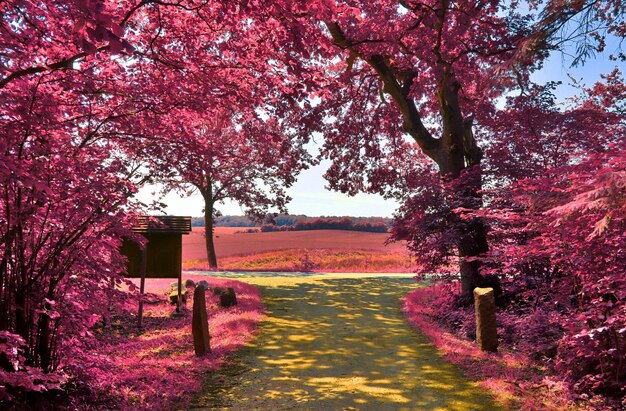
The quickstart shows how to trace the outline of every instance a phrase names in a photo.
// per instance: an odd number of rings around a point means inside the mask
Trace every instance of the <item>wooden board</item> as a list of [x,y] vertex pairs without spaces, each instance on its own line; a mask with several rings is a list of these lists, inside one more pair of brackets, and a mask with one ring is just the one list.
[[[182,235],[177,233],[146,233],[142,235],[148,240],[147,251],[147,259],[146,278],[176,278],[180,276],[182,262],[181,258],[182,252]],[[136,278],[140,276],[140,271],[141,251],[138,245],[134,242],[130,240],[125,240],[120,252],[128,258],[127,268],[128,276]]]

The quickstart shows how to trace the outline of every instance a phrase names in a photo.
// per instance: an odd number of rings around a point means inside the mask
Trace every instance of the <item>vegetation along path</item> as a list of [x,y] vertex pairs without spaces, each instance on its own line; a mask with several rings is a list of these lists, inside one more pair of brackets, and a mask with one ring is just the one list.
[[408,327],[400,310],[400,298],[417,285],[408,275],[375,274],[370,276],[351,274],[295,275],[265,275],[261,274],[236,278],[260,286],[269,315],[262,324],[260,334],[251,345],[242,351],[222,370],[208,376],[203,392],[195,401],[194,409],[286,410],[293,409],[332,410],[497,410],[490,398],[465,378],[451,365],[442,361],[435,350],[424,337]]

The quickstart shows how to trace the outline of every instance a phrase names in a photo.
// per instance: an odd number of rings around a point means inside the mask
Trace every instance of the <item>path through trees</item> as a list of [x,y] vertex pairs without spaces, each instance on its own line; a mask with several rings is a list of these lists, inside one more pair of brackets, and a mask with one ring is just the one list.
[[491,399],[466,379],[451,365],[443,361],[425,338],[409,328],[399,310],[400,298],[416,285],[410,275],[377,275],[369,278],[353,274],[325,274],[300,277],[287,276],[247,277],[242,280],[260,286],[269,314],[254,345],[243,351],[228,365],[209,376],[202,395],[197,399],[194,409],[213,409],[223,407],[236,410],[265,409],[331,409],[390,410],[409,409],[432,410],[497,410]]

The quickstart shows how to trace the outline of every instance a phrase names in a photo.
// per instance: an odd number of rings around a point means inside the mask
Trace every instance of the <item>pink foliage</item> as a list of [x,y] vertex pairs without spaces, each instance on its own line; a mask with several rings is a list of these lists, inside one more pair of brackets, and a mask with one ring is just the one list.
[[185,275],[185,279],[207,280],[211,286],[233,287],[237,295],[238,304],[231,308],[221,310],[218,306],[219,299],[207,291],[207,308],[209,315],[210,344],[212,351],[209,355],[199,358],[194,355],[190,311],[184,311],[183,317],[171,317],[173,309],[167,297],[172,279],[148,279],[146,291],[156,294],[145,307],[144,331],[137,334],[134,328],[134,317],[122,318],[121,329],[113,333],[107,332],[98,336],[98,350],[92,354],[91,362],[82,364],[80,371],[81,385],[90,392],[86,398],[74,397],[72,401],[87,401],[92,404],[105,403],[117,408],[128,409],[165,410],[188,405],[192,395],[202,388],[204,374],[221,366],[229,354],[241,347],[250,340],[256,331],[264,311],[257,288],[238,281],[197,276]]
[[[0,79],[0,219],[0,327],[8,341],[20,341],[19,347],[4,344],[0,357],[2,395],[34,396],[33,391],[58,391],[58,382],[70,374],[79,375],[86,366],[101,364],[96,329],[125,313],[125,301],[134,295],[122,289],[124,262],[118,252],[122,237],[132,236],[133,217],[146,208],[133,198],[139,186],[148,182],[146,148],[163,135],[161,116],[190,108],[181,102],[196,102],[193,108],[205,113],[218,104],[209,94],[222,95],[222,85],[243,95],[251,88],[229,83],[226,78],[241,80],[252,86],[251,76],[243,77],[238,67],[216,79],[215,70],[206,68],[229,54],[225,43],[216,48],[204,47],[229,32],[232,50],[240,48],[240,58],[246,41],[254,45],[259,38],[249,29],[236,41],[232,27],[242,27],[239,12],[220,1],[204,2],[198,8],[151,2],[119,3],[97,0],[43,1],[3,1],[0,23],[1,50]],[[171,41],[159,36],[164,30],[188,49],[175,55],[170,52]],[[207,20],[224,22],[223,31],[212,32],[205,27]],[[182,82],[176,63],[196,63],[186,66],[186,83]]]
[[[455,256],[446,235],[446,218],[481,219],[488,223],[490,250],[479,258],[484,265],[482,273],[499,276],[505,291],[499,301],[498,317],[502,342],[510,349],[522,354],[546,369],[548,373],[569,383],[571,397],[583,400],[603,395],[609,407],[623,407],[626,394],[626,287],[623,254],[626,187],[626,164],[624,140],[626,123],[623,103],[626,87],[617,69],[602,82],[582,92],[565,111],[556,110],[549,88],[538,87],[526,94],[509,99],[509,106],[484,129],[486,139],[492,129],[497,134],[511,132],[507,140],[492,139],[487,148],[488,157],[483,177],[490,182],[482,194],[488,200],[483,208],[477,211],[462,207],[450,207],[457,216],[453,217],[434,207],[424,210],[424,197],[445,196],[446,186],[440,183],[431,185],[433,189],[406,203],[403,215],[395,222],[394,235],[411,239],[411,248],[433,268]],[[458,305],[451,289],[449,296],[439,298],[435,316],[458,335],[474,338],[473,312]],[[448,264],[439,271],[454,271],[454,267]]]
[[[113,2],[101,0],[10,0],[2,2],[0,24],[0,245],[0,362],[3,398],[46,390],[55,391],[66,374],[85,375],[84,369],[107,367],[94,331],[125,314],[134,293],[123,292],[123,262],[117,250],[144,205],[133,199],[138,187],[157,179],[176,185],[183,181],[199,188],[207,200],[206,223],[211,225],[214,202],[235,197],[253,214],[287,205],[285,187],[294,183],[297,172],[314,162],[305,146],[314,130],[325,135],[320,156],[332,161],[326,175],[331,188],[347,193],[372,192],[402,201],[392,236],[406,240],[424,268],[456,275],[458,265],[466,298],[482,272],[497,273],[510,283],[511,313],[524,313],[523,321],[514,324],[516,332],[535,337],[545,328],[561,333],[555,365],[583,396],[598,392],[623,399],[625,374],[624,191],[624,83],[617,70],[565,110],[555,110],[550,86],[533,86],[529,75],[540,66],[565,24],[580,16],[584,23],[573,31],[603,48],[605,35],[593,29],[606,25],[610,34],[624,38],[623,1],[532,2],[531,16],[522,16],[515,1],[439,2],[273,0],[264,2],[207,0]],[[548,333],[540,344],[548,347],[555,336]],[[511,95],[503,110],[496,102]]]
[[[526,144],[538,144],[548,151],[534,150],[534,157],[551,161],[539,162],[534,173],[527,172],[523,177],[508,176],[512,182],[488,193],[495,200],[481,213],[490,223],[492,250],[485,257],[490,272],[499,273],[508,285],[510,298],[501,314],[504,321],[517,327],[517,333],[533,340],[531,347],[517,347],[534,356],[543,356],[551,368],[562,375],[580,398],[585,399],[596,394],[604,395],[623,405],[626,394],[626,283],[624,274],[625,256],[623,251],[626,210],[626,162],[624,140],[626,125],[624,105],[626,90],[621,74],[616,70],[575,100],[575,108],[550,118],[557,123],[542,132],[535,128],[537,138]],[[524,157],[515,157],[523,169]],[[518,165],[511,164],[510,170],[519,170]],[[525,119],[525,114],[518,112],[518,118]]]
[[[533,343],[532,339],[523,341],[523,335],[516,336],[516,341],[522,341],[526,344],[526,351],[511,351],[512,347],[506,340],[501,346],[499,354],[488,353],[480,350],[473,340],[460,333],[460,329],[473,332],[474,327],[473,322],[474,313],[472,307],[457,311],[449,310],[453,293],[449,285],[443,284],[438,286],[417,289],[406,296],[403,305],[403,310],[409,323],[423,332],[436,347],[443,353],[446,360],[460,367],[468,377],[481,381],[482,386],[493,394],[498,402],[511,409],[548,410],[565,409],[572,404],[567,398],[567,389],[563,384],[558,382],[558,377],[545,376],[528,355],[530,348]],[[510,325],[499,316],[499,334],[504,334]]]

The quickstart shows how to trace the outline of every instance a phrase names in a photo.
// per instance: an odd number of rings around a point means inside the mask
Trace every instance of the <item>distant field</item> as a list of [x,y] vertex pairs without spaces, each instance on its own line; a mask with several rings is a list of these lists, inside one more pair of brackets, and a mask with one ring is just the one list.
[[[262,252],[243,256],[232,256],[219,259],[219,269],[226,271],[254,271],[289,272],[293,271],[302,272],[392,272],[397,273],[414,271],[415,266],[410,257],[402,252],[383,252],[371,250],[360,250],[346,249],[342,250],[328,249],[286,249],[286,250]],[[206,258],[205,260],[188,260],[182,264],[184,270],[209,270]]]
[[[345,250],[366,250],[379,252],[406,253],[404,245],[400,243],[395,243],[385,247],[384,243],[388,234],[337,230],[321,230],[282,232],[256,233],[249,234],[245,233],[235,234],[236,231],[246,230],[240,227],[217,227],[215,232],[216,236],[215,242],[218,259],[233,256],[242,256],[264,252],[291,249],[322,249]],[[195,227],[191,234],[183,236],[183,261],[194,260],[203,260],[207,258],[205,248],[204,229]]]
[[[220,269],[236,271],[306,271],[306,267],[314,271],[341,272],[412,272],[413,266],[403,243],[396,243],[384,246],[388,234],[337,230],[321,230],[259,233],[236,233],[247,229],[243,227],[217,227],[215,233],[216,252]],[[199,270],[208,269],[203,228],[194,227],[192,233],[183,237],[183,270]],[[303,255],[309,256],[310,264],[304,264]]]

